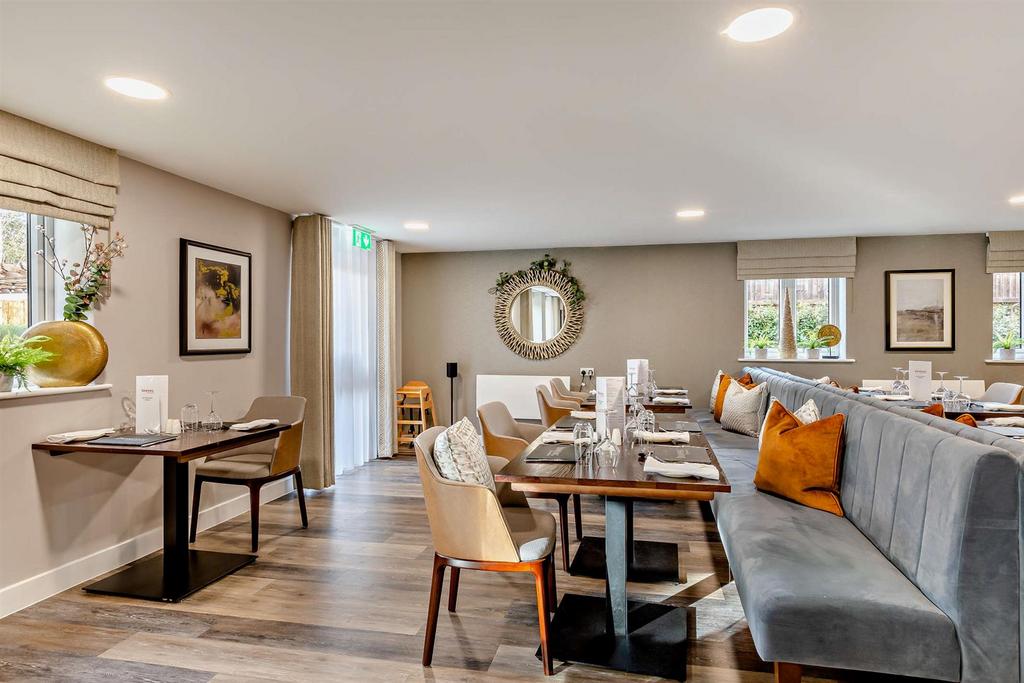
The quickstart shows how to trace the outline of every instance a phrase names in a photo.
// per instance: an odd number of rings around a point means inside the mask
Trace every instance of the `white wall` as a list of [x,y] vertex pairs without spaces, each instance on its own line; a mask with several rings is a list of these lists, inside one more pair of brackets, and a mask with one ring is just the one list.
[[[30,449],[30,444],[51,433],[96,426],[118,425],[124,420],[120,399],[134,395],[134,376],[141,374],[169,374],[171,416],[192,399],[208,410],[205,390],[219,389],[218,411],[225,419],[240,416],[255,395],[287,392],[286,378],[290,216],[124,158],[116,228],[127,236],[128,254],[113,265],[113,296],[95,316],[95,324],[107,339],[111,360],[98,382],[113,383],[113,391],[0,402],[0,615],[157,548],[161,541],[161,463],[159,458],[106,455],[72,455],[56,458]],[[253,253],[253,353],[242,356],[178,357],[178,260],[180,236]],[[214,485],[203,491],[204,508],[215,510],[201,519],[206,525],[247,509],[244,500],[223,505],[243,493],[241,489]]]

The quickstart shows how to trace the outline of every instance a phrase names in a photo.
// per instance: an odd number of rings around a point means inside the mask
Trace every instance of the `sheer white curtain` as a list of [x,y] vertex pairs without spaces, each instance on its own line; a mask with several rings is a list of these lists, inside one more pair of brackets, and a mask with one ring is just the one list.
[[353,245],[352,226],[334,223],[332,231],[333,297],[334,421],[335,473],[339,475],[376,457],[377,451],[377,421],[376,260],[374,250],[363,250]]

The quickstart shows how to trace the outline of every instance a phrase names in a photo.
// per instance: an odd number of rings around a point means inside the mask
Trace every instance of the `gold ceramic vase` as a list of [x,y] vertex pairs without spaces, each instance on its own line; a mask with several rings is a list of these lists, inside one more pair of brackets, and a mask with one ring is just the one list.
[[28,380],[42,388],[81,386],[89,384],[102,372],[108,362],[108,347],[101,333],[88,323],[76,321],[49,321],[35,324],[23,333],[24,338],[39,335],[50,337],[49,341],[39,344],[39,348],[53,352],[56,356],[50,361],[27,368]]

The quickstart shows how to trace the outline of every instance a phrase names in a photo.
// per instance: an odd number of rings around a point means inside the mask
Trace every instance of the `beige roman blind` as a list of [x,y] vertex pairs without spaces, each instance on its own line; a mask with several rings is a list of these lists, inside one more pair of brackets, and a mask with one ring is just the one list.
[[988,239],[986,269],[986,273],[1024,272],[1024,231],[1001,231],[999,232],[989,232]]
[[854,277],[856,265],[856,237],[840,237],[836,238],[811,238],[780,240],[738,241],[737,280],[827,277]]
[[0,111],[0,208],[33,213],[108,228],[115,213],[119,173],[117,151],[87,141],[4,111]]

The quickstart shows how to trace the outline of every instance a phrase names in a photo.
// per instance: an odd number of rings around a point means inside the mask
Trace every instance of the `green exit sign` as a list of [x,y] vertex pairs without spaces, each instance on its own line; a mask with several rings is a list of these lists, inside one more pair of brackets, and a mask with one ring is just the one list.
[[373,246],[373,241],[371,232],[358,226],[352,226],[352,246],[357,247],[363,250],[371,250]]

